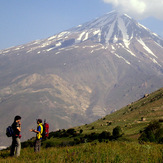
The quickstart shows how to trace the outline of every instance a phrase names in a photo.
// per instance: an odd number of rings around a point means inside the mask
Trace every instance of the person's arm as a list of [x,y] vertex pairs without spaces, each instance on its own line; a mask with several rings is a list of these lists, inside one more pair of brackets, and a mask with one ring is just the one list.
[[39,133],[41,132],[41,127],[39,126],[38,130],[33,129],[29,130],[32,132]]
[[32,132],[38,133],[40,132],[34,129],[29,130]]
[[17,127],[17,129],[20,133],[21,130],[21,127]]
[[17,129],[20,133],[21,129],[21,122],[19,122],[19,126],[17,126]]

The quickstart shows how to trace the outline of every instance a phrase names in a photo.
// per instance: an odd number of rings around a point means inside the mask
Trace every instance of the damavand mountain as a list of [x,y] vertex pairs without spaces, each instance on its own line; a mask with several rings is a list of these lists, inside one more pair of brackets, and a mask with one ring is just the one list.
[[36,128],[36,118],[46,119],[50,126],[50,131],[54,130],[72,127],[92,122],[140,98],[144,95],[156,90],[163,86],[163,39],[125,14],[115,12],[111,12],[101,17],[74,28],[62,32],[46,39],[34,41],[30,43],[6,49],[0,51],[0,110],[1,128],[0,133],[1,145],[10,144],[9,140],[5,135],[5,128],[12,123],[15,115],[18,114],[22,116],[22,140],[35,136],[29,132],[29,128]]

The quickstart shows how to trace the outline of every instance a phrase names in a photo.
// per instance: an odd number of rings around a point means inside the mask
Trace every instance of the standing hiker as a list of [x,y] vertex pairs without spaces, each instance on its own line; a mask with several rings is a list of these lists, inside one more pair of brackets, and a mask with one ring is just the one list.
[[36,134],[36,138],[34,146],[34,150],[35,152],[39,152],[41,148],[41,144],[43,129],[42,120],[41,119],[37,119],[37,125],[38,123],[37,130],[33,129],[30,130],[31,132],[35,132]]
[[21,118],[18,114],[16,117],[15,115],[14,121],[11,127],[12,127],[13,131],[12,139],[12,143],[10,152],[10,156],[14,156],[15,155],[16,157],[20,156],[21,144],[20,140],[21,136],[20,134],[21,128]]

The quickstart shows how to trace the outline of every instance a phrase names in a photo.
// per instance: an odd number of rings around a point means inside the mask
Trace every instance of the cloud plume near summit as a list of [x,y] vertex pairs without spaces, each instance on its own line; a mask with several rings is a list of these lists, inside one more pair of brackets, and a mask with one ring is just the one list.
[[130,0],[103,0],[103,2],[112,4],[112,5],[114,9],[119,11],[124,12],[137,19],[143,19],[149,17],[155,17],[155,18],[163,20],[163,0]]

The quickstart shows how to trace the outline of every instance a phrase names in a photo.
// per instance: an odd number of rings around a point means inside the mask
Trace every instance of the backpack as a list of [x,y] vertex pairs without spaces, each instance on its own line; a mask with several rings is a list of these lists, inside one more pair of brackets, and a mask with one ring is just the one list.
[[44,121],[43,130],[43,138],[46,139],[49,135],[49,124]]
[[14,133],[12,126],[8,126],[6,129],[6,133],[7,137],[11,137],[15,134]]

